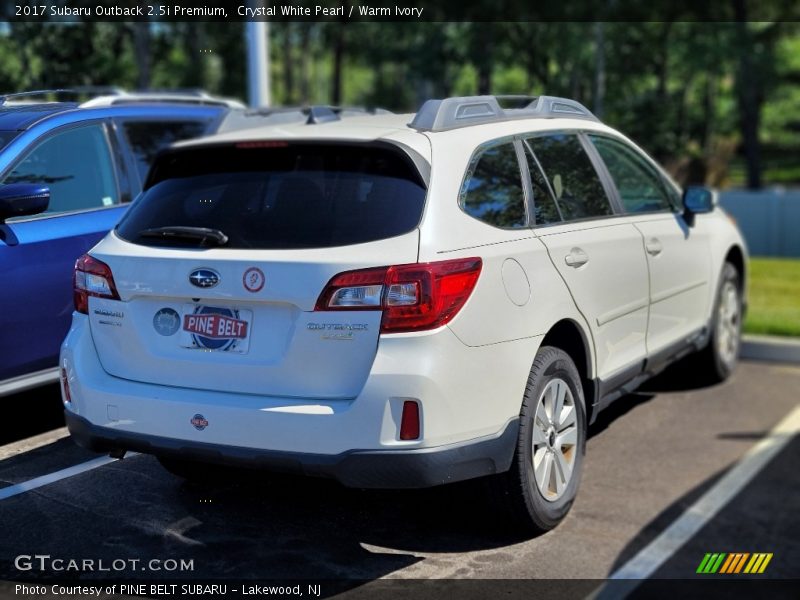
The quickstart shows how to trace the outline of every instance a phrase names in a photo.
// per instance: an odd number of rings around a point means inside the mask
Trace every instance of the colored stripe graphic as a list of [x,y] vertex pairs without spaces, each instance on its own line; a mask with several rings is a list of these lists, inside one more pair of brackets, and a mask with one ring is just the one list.
[[726,556],[726,553],[707,553],[696,572],[706,574],[712,574],[716,573]]
[[738,573],[744,565],[745,560],[749,557],[749,553],[731,553],[723,565],[719,572],[722,574],[731,574]]
[[740,556],[737,554],[729,554],[728,557],[722,565],[722,568],[718,571],[721,573],[730,573],[729,569],[731,568],[731,564],[737,561]]
[[773,553],[768,553],[760,567],[759,574],[764,573],[764,570],[765,572],[767,566],[771,560],[773,556]]
[[719,573],[729,573],[732,566],[739,558],[739,554],[732,553],[727,555],[728,556],[721,568]]
[[714,564],[710,572],[715,574],[718,570],[720,566],[726,555],[725,553],[720,553],[718,558]]
[[710,553],[706,553],[703,559],[698,567],[696,571],[696,573],[706,573],[705,568],[710,559],[711,555]]
[[753,554],[751,559],[745,568],[744,573],[751,573],[752,570],[755,565],[760,559],[760,554],[756,553],[757,554]]
[[706,553],[696,571],[699,574],[738,574],[742,573],[749,574],[763,574],[772,558],[774,553]]
[[764,573],[766,567],[771,560],[774,553],[755,553],[745,568],[743,573],[758,574]]
[[733,572],[737,574],[740,573],[747,559],[750,555],[749,553],[743,553],[735,568]]

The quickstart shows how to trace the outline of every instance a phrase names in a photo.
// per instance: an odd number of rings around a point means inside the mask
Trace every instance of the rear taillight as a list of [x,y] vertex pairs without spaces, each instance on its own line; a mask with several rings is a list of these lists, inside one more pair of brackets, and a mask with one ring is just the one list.
[[88,300],[89,296],[118,300],[120,299],[114,281],[112,271],[108,265],[86,254],[80,257],[75,264],[73,280],[73,294],[75,310],[88,315]]
[[432,329],[442,326],[451,320],[464,305],[472,292],[480,274],[482,263],[481,258],[469,258],[435,262],[373,268],[342,273],[334,277],[328,284],[318,299],[315,310],[320,311],[353,310],[383,310],[381,333],[394,333]]

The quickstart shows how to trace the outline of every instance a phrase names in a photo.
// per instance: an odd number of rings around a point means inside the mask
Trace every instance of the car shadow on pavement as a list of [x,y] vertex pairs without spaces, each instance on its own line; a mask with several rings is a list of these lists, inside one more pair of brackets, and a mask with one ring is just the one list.
[[[773,552],[775,556],[770,567],[769,578],[798,578],[797,558],[800,554],[795,541],[800,534],[800,516],[794,508],[800,501],[800,479],[796,473],[797,460],[800,455],[800,437],[794,437],[770,462],[673,555],[650,576],[652,580],[693,578],[700,562],[706,552]],[[628,562],[687,511],[735,465],[715,473],[677,499],[642,528],[617,556],[608,574],[612,574]],[[732,432],[718,435],[720,439],[739,440],[748,444],[756,432]]]
[[615,401],[598,415],[594,423],[589,427],[588,434],[589,439],[603,432],[614,422],[635,408],[647,403],[655,398],[655,394],[651,394],[635,392],[619,398]]
[[[376,565],[381,572],[406,567],[420,560],[414,553],[456,553],[499,548],[527,538],[510,531],[509,524],[494,516],[484,480],[477,480],[418,490],[363,490],[346,488],[333,481],[307,477],[258,473],[259,482],[244,482],[245,475],[239,475],[237,481],[224,485],[201,486],[190,483],[180,484],[179,493],[186,509],[196,509],[195,500],[207,495],[217,498],[226,508],[223,517],[232,509],[236,515],[251,513],[249,527],[272,529],[273,540],[285,544],[285,552],[305,546],[303,540],[310,532],[315,540],[314,556],[343,561],[347,577],[371,578]],[[216,513],[203,513],[216,524]],[[309,572],[318,573],[318,566]]]
[[[33,549],[38,553],[67,558],[103,558],[108,564],[116,558],[161,559],[192,559],[192,572],[131,572],[130,577],[156,578],[285,580],[297,579],[370,581],[410,567],[409,575],[415,577],[414,565],[423,561],[451,573],[451,577],[469,577],[474,568],[455,553],[504,547],[526,539],[492,520],[493,509],[481,496],[482,482],[458,483],[431,489],[395,491],[347,489],[330,480],[249,472],[228,480],[197,484],[183,481],[164,471],[153,457],[138,455],[0,503],[0,522],[15,522],[14,530],[0,536],[0,579],[21,576],[13,567],[13,557]],[[91,579],[120,575],[93,573],[81,576]],[[38,573],[38,577],[56,577],[59,573]],[[89,486],[81,478],[92,478]],[[432,552],[442,556],[422,556]]]
[[699,390],[717,385],[707,374],[697,369],[693,361],[695,357],[689,356],[671,365],[656,376],[642,384],[636,391],[620,398],[615,401],[598,415],[597,420],[589,428],[589,438],[597,435],[609,427],[609,425],[635,408],[652,400],[660,393],[685,392]]
[[668,367],[659,374],[646,382],[640,387],[639,391],[648,393],[692,391],[711,387],[717,384],[705,370],[697,368],[697,356],[689,355]]

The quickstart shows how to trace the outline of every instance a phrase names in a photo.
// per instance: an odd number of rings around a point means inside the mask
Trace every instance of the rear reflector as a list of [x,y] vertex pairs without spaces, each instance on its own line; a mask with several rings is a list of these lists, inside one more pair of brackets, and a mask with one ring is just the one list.
[[60,370],[60,374],[63,393],[63,398],[65,403],[71,403],[71,395],[67,373],[63,366]]
[[121,299],[118,294],[110,267],[104,263],[86,254],[78,259],[75,264],[73,279],[73,295],[75,311],[88,314],[88,300],[90,296],[117,300]]
[[419,439],[420,435],[419,405],[416,401],[406,400],[403,404],[400,433],[400,440],[414,440]]
[[383,310],[381,333],[394,333],[434,329],[447,323],[460,311],[473,291],[481,271],[482,263],[481,258],[469,258],[443,261],[374,268],[345,272],[333,277],[318,299],[315,310],[320,311],[351,310]]

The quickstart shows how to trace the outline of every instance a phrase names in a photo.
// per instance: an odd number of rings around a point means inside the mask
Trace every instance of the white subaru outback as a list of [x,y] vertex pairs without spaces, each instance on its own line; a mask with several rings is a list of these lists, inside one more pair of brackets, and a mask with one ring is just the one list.
[[705,188],[690,188],[683,194],[658,165],[627,138],[602,123],[579,103],[565,99],[479,96],[428,101],[416,115],[362,114],[319,107],[252,117],[266,124],[174,146],[156,161],[144,190],[115,230],[75,264],[75,313],[61,355],[63,398],[69,430],[80,445],[117,456],[130,449],[155,455],[169,471],[187,477],[199,474],[211,462],[334,477],[346,486],[385,488],[422,487],[486,476],[524,527],[540,531],[554,527],[569,511],[579,484],[588,426],[607,405],[690,352],[694,366],[716,380],[726,379],[736,364],[744,302],[747,252],[739,232]]

